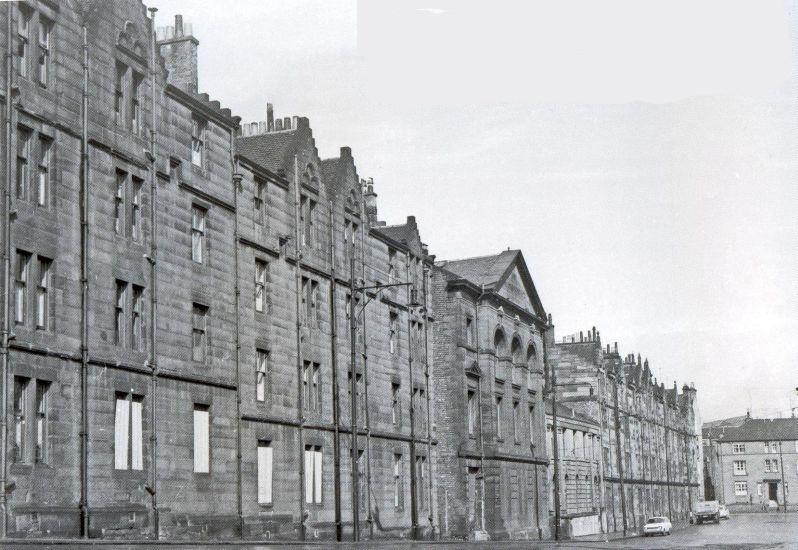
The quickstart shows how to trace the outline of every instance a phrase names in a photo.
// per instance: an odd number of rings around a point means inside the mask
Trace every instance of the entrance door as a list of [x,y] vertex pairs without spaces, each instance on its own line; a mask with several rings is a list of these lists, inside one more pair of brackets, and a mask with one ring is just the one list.
[[477,467],[469,467],[467,480],[468,504],[468,525],[470,531],[481,527],[481,488],[480,469]]
[[769,500],[773,500],[778,502],[777,493],[777,482],[770,482],[768,483],[769,489]]

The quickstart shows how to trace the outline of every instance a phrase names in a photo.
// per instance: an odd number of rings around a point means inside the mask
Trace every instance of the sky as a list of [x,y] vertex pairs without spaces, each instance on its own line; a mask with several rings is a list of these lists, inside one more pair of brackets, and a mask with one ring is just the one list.
[[266,120],[266,102],[274,103],[275,116],[308,116],[321,158],[337,157],[341,146],[351,146],[360,177],[374,177],[380,217],[391,224],[417,215],[422,238],[439,259],[455,259],[521,248],[546,310],[552,314],[557,338],[596,326],[604,343],[618,342],[620,352],[646,356],[656,377],[668,386],[695,383],[703,420],[742,415],[750,408],[755,416],[787,415],[798,402],[798,124],[798,0],[583,1],[365,0],[150,0],[158,9],[157,26],[172,24],[176,13],[182,14],[199,40],[199,88],[248,122]]

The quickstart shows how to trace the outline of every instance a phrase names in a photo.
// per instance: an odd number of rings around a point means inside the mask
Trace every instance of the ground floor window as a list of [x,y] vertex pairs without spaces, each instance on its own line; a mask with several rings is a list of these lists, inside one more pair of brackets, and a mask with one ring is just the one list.
[[735,483],[735,496],[747,496],[748,492],[747,483],[746,481],[739,481]]

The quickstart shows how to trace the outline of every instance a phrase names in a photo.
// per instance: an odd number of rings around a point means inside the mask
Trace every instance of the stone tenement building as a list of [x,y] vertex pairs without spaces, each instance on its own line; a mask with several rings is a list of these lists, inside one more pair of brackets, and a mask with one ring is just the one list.
[[197,41],[180,20],[156,33],[143,3],[133,0],[110,2],[37,0],[3,5],[0,13],[11,16],[12,35],[0,38],[13,49],[14,72],[2,76],[10,133],[2,142],[11,176],[12,210],[3,209],[4,243],[10,252],[11,278],[3,285],[11,299],[7,370],[8,432],[2,443],[3,537],[57,536],[294,539],[352,537],[356,510],[361,537],[429,537],[437,527],[428,337],[430,257],[412,218],[397,227],[377,223],[374,185],[360,181],[350,150],[342,146],[339,159],[320,160],[307,119],[292,117],[248,126],[197,89]]
[[520,250],[508,250],[497,255],[436,263],[433,278],[433,309],[437,317],[434,326],[434,391],[438,441],[438,505],[442,515],[442,534],[454,537],[467,537],[479,532],[487,532],[492,539],[548,537],[549,530],[547,513],[545,415],[542,404],[544,361],[548,321]]
[[[602,490],[601,478],[602,474],[600,427],[598,420],[586,416],[565,405],[558,403],[557,410],[559,457],[559,476],[561,495],[562,538],[570,538],[602,532],[601,516]],[[546,399],[547,410],[546,419],[547,446],[549,462],[548,478],[554,480],[554,457],[553,404],[551,399]],[[553,517],[555,502],[554,495],[555,483],[549,483],[549,514]]]
[[711,477],[708,484],[714,492],[714,498],[728,505],[731,510],[742,511],[759,511],[768,506],[770,501],[774,501],[779,509],[795,510],[798,506],[798,499],[791,488],[798,487],[798,418],[757,419],[747,416],[704,424],[703,431],[705,468]]
[[603,475],[602,513],[608,531],[639,531],[648,516],[664,515],[676,520],[686,519],[694,503],[702,498],[703,487],[700,440],[696,425],[696,389],[685,384],[680,394],[675,384],[670,390],[654,380],[647,362],[633,355],[621,357],[615,347],[602,347],[598,333],[593,328],[586,336],[570,337],[552,347],[549,357],[551,368],[556,370],[556,388],[558,401],[600,422]]

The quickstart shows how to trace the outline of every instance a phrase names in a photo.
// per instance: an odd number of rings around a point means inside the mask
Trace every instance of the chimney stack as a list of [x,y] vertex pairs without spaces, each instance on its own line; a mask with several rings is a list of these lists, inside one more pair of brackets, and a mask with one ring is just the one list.
[[267,103],[267,118],[266,122],[267,126],[267,132],[271,132],[274,131],[274,116],[273,107],[272,103]]
[[164,59],[165,65],[168,72],[167,82],[187,92],[197,93],[198,87],[198,67],[197,52],[199,41],[192,36],[190,24],[184,24],[182,15],[177,14],[175,18],[174,26],[162,27],[157,30],[159,52]]
[[361,184],[363,188],[363,196],[366,218],[370,226],[379,226],[377,208],[377,195],[374,191],[374,185],[373,178],[367,178],[369,180],[361,179]]

